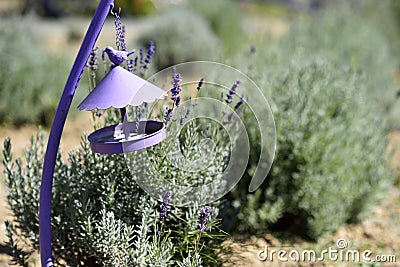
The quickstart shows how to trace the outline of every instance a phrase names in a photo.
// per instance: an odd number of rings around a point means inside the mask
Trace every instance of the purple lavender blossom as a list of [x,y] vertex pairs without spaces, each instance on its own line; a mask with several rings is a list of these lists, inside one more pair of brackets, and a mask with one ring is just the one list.
[[97,46],[95,47],[94,47],[90,53],[90,56],[88,61],[87,66],[92,72],[91,76],[92,75],[96,73],[93,73],[97,70],[98,66],[98,59],[97,52],[99,47]]
[[238,79],[232,86],[229,92],[231,95],[234,95],[236,92],[237,87],[239,86],[240,82]]
[[256,52],[256,46],[254,45],[253,44],[250,48],[250,53],[252,54]]
[[170,196],[171,195],[170,191],[167,191],[164,197],[163,202],[161,205],[160,218],[161,219],[165,219],[167,216],[167,211],[169,206],[169,202]]
[[190,106],[187,110],[184,118],[186,119],[190,114],[191,113],[191,109]]
[[178,107],[180,104],[181,99],[179,95],[175,98],[175,105]]
[[143,65],[144,65],[145,56],[144,51],[143,47],[142,49],[141,47],[139,50],[140,64]]
[[167,109],[165,116],[165,120],[168,121],[170,120],[173,114],[173,112],[174,108],[180,105],[181,98],[180,95],[179,95],[182,90],[180,84],[182,80],[182,78],[181,74],[176,72],[176,68],[174,66],[173,71],[173,81],[171,82],[173,86],[170,90],[171,92],[171,99],[173,102],[172,107]]
[[228,104],[232,103],[233,99],[232,101],[232,95],[231,94],[227,94],[227,98],[226,98],[225,102]]
[[135,69],[134,64],[134,59],[129,59],[127,62],[127,70],[132,73],[134,73]]
[[148,66],[151,62],[154,54],[155,52],[155,46],[153,41],[150,41],[148,45],[148,46],[145,59],[144,62],[145,64],[143,66],[144,69],[148,69],[149,68]]
[[165,115],[165,119],[167,122],[171,120],[169,119],[171,119],[173,114],[173,110],[172,108],[168,108],[168,110],[167,110]]
[[212,207],[206,206],[202,208],[200,212],[197,213],[198,217],[198,227],[200,231],[204,232],[206,229],[206,225],[208,221],[210,212]]
[[202,87],[204,83],[204,78],[201,78],[198,84],[197,89],[199,92]]
[[175,73],[173,79],[172,83],[173,87],[171,89],[171,95],[172,93],[171,99],[175,101],[179,94],[182,90],[182,89],[180,85],[181,80],[182,82],[182,78],[181,74],[177,73]]
[[150,41],[148,45],[147,51],[147,55],[146,57],[147,63],[150,63],[151,61],[151,57],[154,55],[155,51],[155,46],[153,41]]
[[244,102],[244,100],[242,97],[239,102],[237,102],[234,108],[235,110],[239,108]]
[[184,123],[185,117],[181,116],[180,119],[180,125],[183,125]]
[[237,87],[239,86],[240,82],[238,79],[232,86],[229,92],[226,96],[227,97],[225,101],[228,104],[232,103],[233,94],[234,96],[236,93]]

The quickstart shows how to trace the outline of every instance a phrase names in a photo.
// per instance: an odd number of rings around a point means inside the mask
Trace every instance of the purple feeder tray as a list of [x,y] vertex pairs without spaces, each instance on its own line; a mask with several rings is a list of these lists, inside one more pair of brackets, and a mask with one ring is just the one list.
[[[165,125],[163,122],[155,121],[140,121],[138,122],[129,122],[108,126],[91,133],[88,137],[92,151],[96,153],[105,154],[117,154],[131,152],[143,149],[155,145],[164,140],[166,136]],[[122,130],[124,127],[128,128],[129,135],[127,139]]]

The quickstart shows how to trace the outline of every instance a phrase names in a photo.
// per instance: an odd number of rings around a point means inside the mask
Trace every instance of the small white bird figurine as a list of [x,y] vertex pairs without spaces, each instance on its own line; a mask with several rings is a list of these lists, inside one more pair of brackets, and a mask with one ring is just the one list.
[[110,60],[114,65],[114,66],[118,66],[122,64],[125,60],[127,60],[129,56],[135,52],[135,50],[134,49],[128,52],[129,51],[123,51],[115,50],[113,47],[109,46],[105,48],[102,53],[102,59],[105,60],[105,54],[106,52]]

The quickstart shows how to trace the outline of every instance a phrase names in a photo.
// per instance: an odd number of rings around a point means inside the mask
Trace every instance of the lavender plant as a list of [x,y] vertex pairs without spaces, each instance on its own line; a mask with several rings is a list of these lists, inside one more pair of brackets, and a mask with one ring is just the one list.
[[243,26],[243,15],[236,1],[224,0],[215,1],[211,0],[205,0],[201,1],[193,0],[188,0],[187,5],[189,10],[193,10],[204,18],[206,19],[212,31],[219,39],[225,55],[234,55],[244,43],[242,37],[244,33]]
[[220,49],[220,43],[218,39],[209,27],[207,21],[193,10],[185,9],[178,6],[166,10],[148,19],[147,27],[144,28],[138,42],[140,46],[145,46],[151,39],[157,47],[158,52],[153,61],[156,69],[160,70],[178,63],[195,60],[212,60],[217,56]]
[[[218,230],[218,203],[214,203],[202,210],[196,202],[192,207],[186,208],[169,205],[169,199],[174,196],[174,192],[166,192],[163,200],[154,199],[144,192],[138,185],[128,168],[127,163],[135,165],[141,164],[152,164],[150,160],[144,163],[140,155],[128,161],[121,155],[100,155],[92,152],[84,136],[79,150],[69,152],[68,159],[63,159],[59,153],[56,164],[53,188],[52,235],[54,259],[58,266],[175,266],[181,264],[188,266],[214,265],[220,263],[217,250],[218,242],[225,234]],[[15,216],[15,220],[10,228],[10,244],[15,244],[14,237],[26,241],[33,249],[38,249],[38,213],[39,191],[44,149],[44,135],[40,132],[31,142],[31,147],[26,150],[25,163],[18,159],[14,161],[11,152],[11,140],[6,138],[4,145],[4,163],[6,178],[6,184],[9,189],[8,202]],[[160,161],[165,156],[159,145],[152,148],[149,156],[159,161],[158,167],[162,170],[160,177],[151,177],[150,179],[165,179],[185,184],[195,183],[200,185],[208,182],[211,176],[209,169],[193,177],[187,173],[176,173],[172,165]],[[114,110],[99,115],[96,111],[94,125],[100,126],[120,121],[119,115]],[[103,76],[97,67],[97,48],[94,48],[88,62],[88,70],[94,87],[97,78]],[[131,71],[140,72],[150,63],[155,50],[154,44],[150,43],[145,54],[139,55],[139,65]],[[174,80],[173,107],[179,106],[181,87],[181,75],[175,72]],[[199,157],[200,150],[195,142],[189,141],[182,148],[188,156]],[[122,49],[125,44],[122,26],[116,14],[117,43]],[[184,138],[193,140],[197,137],[198,126],[193,121],[187,128]],[[214,162],[215,166],[223,166],[226,158],[222,156],[228,148],[221,145],[217,154],[222,155]],[[29,266],[24,256],[16,255],[22,265]],[[216,135],[222,141],[225,137]],[[178,122],[170,121],[170,126]],[[197,228],[200,219],[201,229]],[[199,220],[198,212],[203,214]],[[127,63],[126,68],[132,68]],[[141,166],[147,169],[151,166]]]
[[[364,217],[384,195],[391,183],[393,178],[385,158],[386,141],[385,124],[366,96],[368,84],[366,77],[348,67],[341,67],[325,60],[320,59],[305,63],[293,62],[286,72],[270,71],[268,76],[260,76],[259,83],[270,97],[277,130],[277,150],[273,166],[261,189],[251,194],[242,191],[249,179],[242,179],[233,194],[233,200],[240,201],[241,208],[238,217],[241,222],[239,226],[242,230],[263,230],[269,225],[290,229],[297,220],[297,233],[305,237],[316,239],[323,233],[336,230],[339,226],[349,221],[357,221]],[[250,131],[252,140],[257,140],[257,134]],[[253,147],[252,153],[256,155],[259,148]]]
[[36,123],[48,126],[51,122],[57,103],[58,93],[57,88],[61,88],[65,79],[65,74],[68,70],[68,64],[63,56],[51,54],[43,48],[29,31],[26,26],[21,26],[19,21],[13,21],[13,24],[7,24],[0,31],[1,38],[0,43],[0,61],[2,65],[0,69],[0,123],[5,123],[17,125],[28,123]]
[[[247,189],[254,166],[260,150],[259,134],[251,114],[246,114],[247,128],[252,142],[250,164],[247,173],[228,198],[229,209],[222,210],[226,229],[257,233],[273,228],[286,235],[293,232],[304,237],[316,239],[327,232],[334,231],[340,226],[348,222],[357,222],[370,215],[393,182],[393,176],[387,163],[387,133],[390,128],[386,122],[392,118],[395,92],[392,82],[395,59],[389,43],[375,22],[365,12],[339,9],[321,10],[304,20],[294,18],[291,30],[281,38],[277,39],[264,36],[260,42],[248,45],[248,49],[231,61],[234,66],[246,72],[262,90],[270,102],[277,129],[277,149],[271,171],[260,189],[250,194]],[[251,107],[262,112],[266,107]],[[226,96],[222,95],[221,99],[225,100]]]
[[[199,207],[181,208],[167,205],[169,193],[162,203],[161,213],[159,213],[160,202],[147,195],[132,179],[123,156],[108,156],[95,154],[91,151],[85,138],[80,149],[70,152],[67,162],[59,156],[57,160],[53,191],[53,226],[52,231],[54,256],[58,266],[126,266],[147,266],[151,265],[172,266],[189,259],[197,264],[217,264],[218,260],[215,240],[222,237],[222,232],[218,232],[217,203],[212,205],[213,209],[208,217],[206,234],[200,241],[197,224]],[[4,163],[7,178],[5,183],[9,188],[8,202],[15,216],[13,224],[13,238],[17,235],[19,240],[25,240],[33,249],[38,249],[38,209],[39,191],[44,144],[44,135],[40,134],[32,140],[31,146],[26,152],[26,163],[19,160],[14,161],[11,152],[10,139],[5,140]],[[188,177],[180,176],[174,178],[185,181]],[[212,234],[215,230],[217,235]]]

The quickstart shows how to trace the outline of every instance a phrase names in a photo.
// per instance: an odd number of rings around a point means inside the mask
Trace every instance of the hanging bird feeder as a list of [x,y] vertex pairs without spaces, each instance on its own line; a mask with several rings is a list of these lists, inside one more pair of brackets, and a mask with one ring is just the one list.
[[139,106],[145,103],[150,103],[165,97],[166,92],[158,87],[117,65],[109,54],[110,60],[115,64],[103,79],[89,94],[78,107],[81,110],[86,110],[90,111],[94,109],[105,110],[111,108],[120,109],[122,120],[119,124],[112,125],[98,130],[90,134],[88,137],[92,151],[103,154],[114,154],[130,152],[142,149],[156,144],[162,141],[165,137],[165,123],[157,121],[128,121],[125,106]]
[[[113,65],[109,72],[101,82],[93,90],[79,106],[79,109],[93,110],[98,109],[119,108],[123,119],[121,123],[100,129],[89,135],[91,149],[95,152],[109,154],[129,152],[145,148],[161,142],[165,136],[165,126],[163,122],[155,121],[146,121],[128,122],[125,107],[129,105],[136,106],[154,101],[165,96],[165,92],[161,89],[126,70],[119,66],[123,62],[135,51],[117,51],[108,46],[104,51],[109,57]],[[53,178],[58,150],[67,115],[84,69],[106,19],[109,13],[113,14],[114,0],[100,0],[98,6],[84,38],[67,80],[56,111],[49,135],[43,166],[40,193],[39,216],[39,242],[42,267],[53,267],[51,239],[52,193]]]

